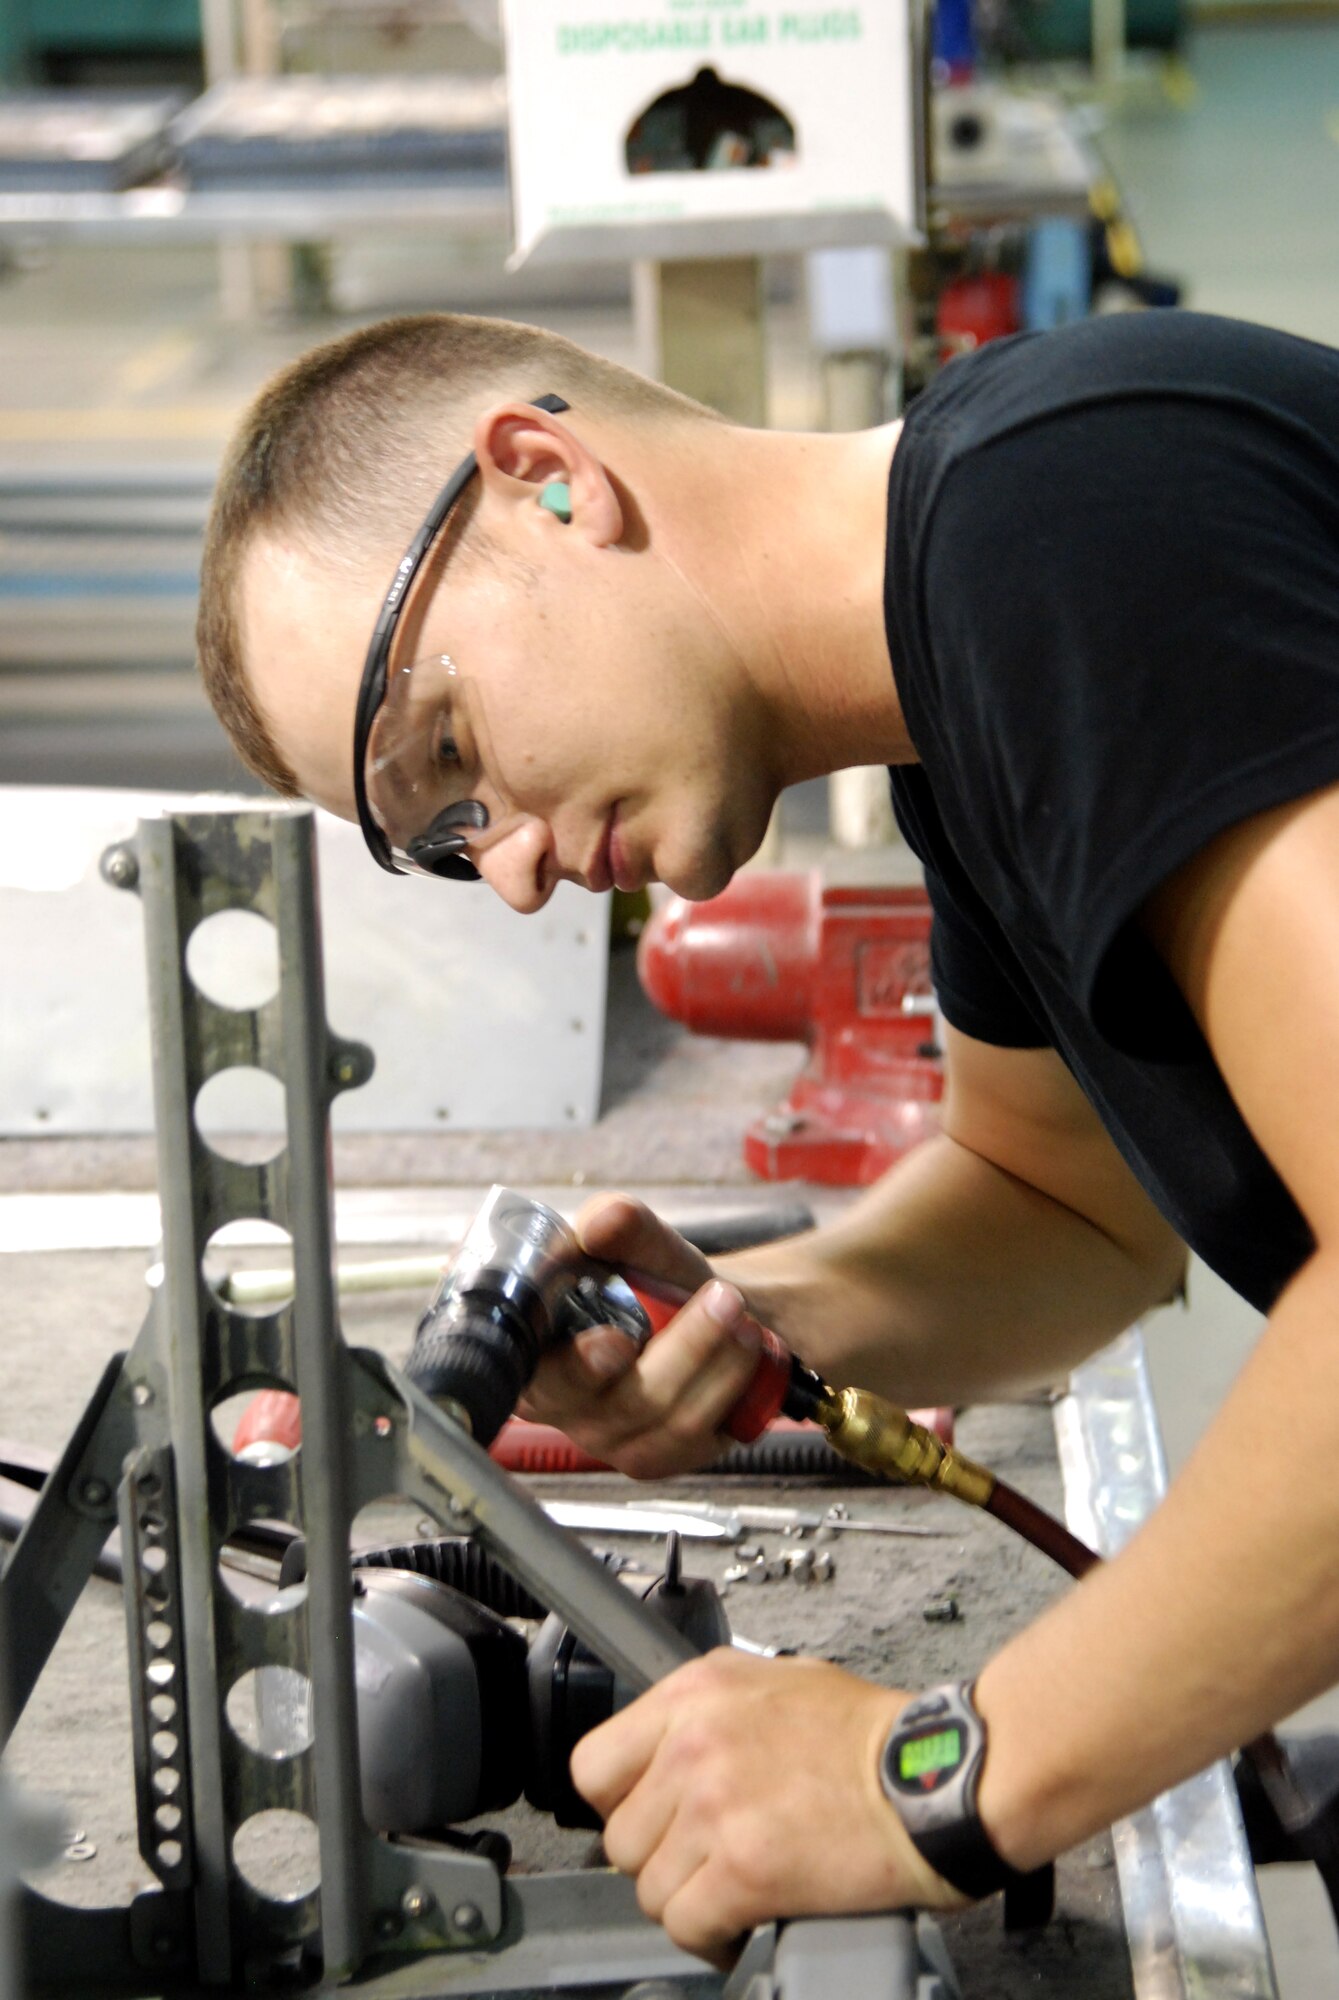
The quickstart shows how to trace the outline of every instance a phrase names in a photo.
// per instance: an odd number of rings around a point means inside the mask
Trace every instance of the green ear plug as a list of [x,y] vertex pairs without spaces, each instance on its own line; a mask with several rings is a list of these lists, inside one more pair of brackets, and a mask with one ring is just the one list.
[[539,505],[554,514],[559,521],[565,524],[570,523],[572,516],[570,486],[563,481],[551,480],[544,486],[539,497]]

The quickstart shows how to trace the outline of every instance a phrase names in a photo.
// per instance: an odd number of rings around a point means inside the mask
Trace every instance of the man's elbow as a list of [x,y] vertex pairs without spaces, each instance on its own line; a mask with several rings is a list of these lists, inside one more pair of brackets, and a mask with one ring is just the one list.
[[1144,1300],[1141,1311],[1150,1311],[1185,1300],[1190,1254],[1185,1242],[1168,1227],[1155,1236],[1132,1247],[1130,1253],[1138,1271]]

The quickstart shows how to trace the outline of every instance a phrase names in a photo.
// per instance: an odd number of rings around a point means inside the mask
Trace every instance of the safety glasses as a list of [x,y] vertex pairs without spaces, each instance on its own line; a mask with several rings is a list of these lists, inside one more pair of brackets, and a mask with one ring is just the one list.
[[[468,691],[448,655],[439,654],[392,671],[390,664],[395,638],[415,583],[452,510],[479,468],[471,451],[442,488],[396,570],[375,625],[368,649],[355,711],[353,777],[358,820],[368,851],[387,872],[426,874],[447,879],[478,880],[478,871],[466,856],[472,840],[489,827],[489,811],[478,799],[459,796],[462,767],[456,744],[470,723]],[[570,406],[555,393],[531,399],[533,407],[556,415]],[[483,733],[476,717],[476,741]]]

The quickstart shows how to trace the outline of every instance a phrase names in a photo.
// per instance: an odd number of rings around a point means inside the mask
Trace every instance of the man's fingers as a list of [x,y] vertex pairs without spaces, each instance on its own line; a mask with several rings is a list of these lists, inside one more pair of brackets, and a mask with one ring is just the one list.
[[744,1902],[722,1893],[719,1869],[704,1862],[675,1889],[661,1908],[659,1919],[675,1944],[726,1972],[734,1965],[754,1923],[762,1920],[760,1913],[749,1911]]
[[612,1193],[594,1197],[583,1206],[574,1222],[576,1237],[588,1254],[620,1267],[624,1265],[656,1275],[694,1292],[712,1275],[707,1259],[641,1201],[626,1194]]
[[759,1364],[758,1338],[735,1287],[714,1280],[682,1309],[668,1328],[652,1339],[622,1375],[624,1337],[595,1330],[544,1357],[530,1387],[526,1403],[533,1414],[562,1427],[580,1444],[635,1476],[648,1477],[709,1461],[718,1448],[718,1435]]
[[652,1339],[644,1351],[638,1373],[639,1385],[650,1410],[673,1414],[677,1425],[720,1428],[736,1400],[753,1377],[760,1360],[760,1337],[756,1326],[749,1318],[737,1287],[714,1279],[682,1309],[665,1333]]
[[663,1682],[609,1720],[579,1739],[570,1757],[570,1774],[577,1790],[607,1822],[649,1766],[668,1726],[669,1709],[659,1692]]
[[614,1327],[596,1327],[579,1334],[572,1344],[582,1366],[598,1385],[611,1384],[625,1376],[636,1363],[641,1350],[639,1343],[631,1336]]
[[[605,1818],[603,1844],[608,1861],[623,1873],[639,1877],[665,1841],[675,1817],[676,1803],[672,1787],[653,1781],[635,1783],[622,1800]],[[658,1750],[661,1758],[667,1753],[663,1736]],[[643,1903],[648,1915],[659,1914]]]

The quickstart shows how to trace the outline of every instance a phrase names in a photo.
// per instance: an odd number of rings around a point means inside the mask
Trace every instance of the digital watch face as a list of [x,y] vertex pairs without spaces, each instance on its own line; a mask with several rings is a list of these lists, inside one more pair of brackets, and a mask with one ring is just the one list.
[[895,1744],[895,1781],[899,1789],[912,1794],[923,1794],[933,1792],[951,1779],[961,1768],[964,1755],[962,1731],[958,1725],[951,1724],[935,1730],[899,1738]]

